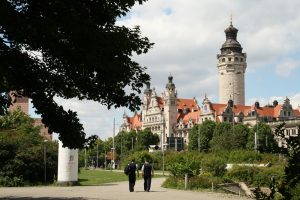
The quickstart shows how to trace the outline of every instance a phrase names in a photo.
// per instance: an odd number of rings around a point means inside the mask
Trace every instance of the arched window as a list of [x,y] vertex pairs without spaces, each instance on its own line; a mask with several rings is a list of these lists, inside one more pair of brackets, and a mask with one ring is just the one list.
[[223,57],[222,62],[225,62],[225,58],[224,59]]
[[234,61],[238,61],[239,60],[237,56],[236,58],[235,56]]

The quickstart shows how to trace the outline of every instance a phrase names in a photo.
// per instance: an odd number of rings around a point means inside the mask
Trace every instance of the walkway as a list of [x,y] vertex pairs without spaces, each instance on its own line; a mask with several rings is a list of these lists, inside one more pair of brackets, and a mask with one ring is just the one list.
[[191,200],[222,200],[231,199],[229,200],[248,199],[244,197],[239,197],[234,195],[230,195],[214,193],[203,192],[181,191],[179,190],[167,189],[160,187],[161,183],[163,182],[164,178],[154,178],[152,181],[152,187],[150,192],[143,192],[143,184],[142,180],[137,181],[135,189],[135,192],[130,193],[128,190],[128,182],[120,182],[102,185],[100,186],[84,186],[62,187],[27,187],[5,188],[0,188],[0,200],[25,200],[29,199],[42,200],[61,200],[65,199],[74,200],[144,200],[156,200],[160,199],[167,200],[182,200],[186,199]]

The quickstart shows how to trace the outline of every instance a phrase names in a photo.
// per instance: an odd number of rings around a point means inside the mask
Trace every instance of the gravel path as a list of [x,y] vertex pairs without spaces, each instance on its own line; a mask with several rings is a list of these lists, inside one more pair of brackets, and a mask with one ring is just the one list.
[[65,199],[76,200],[90,200],[94,199],[101,200],[187,200],[224,200],[229,199],[233,200],[242,199],[250,199],[243,197],[239,197],[235,195],[229,195],[216,193],[202,192],[183,191],[170,189],[166,189],[161,187],[160,186],[164,179],[165,178],[153,178],[152,183],[151,192],[143,192],[143,181],[141,180],[137,181],[135,189],[135,192],[128,192],[128,182],[120,182],[102,185],[100,186],[84,186],[62,187],[16,187],[6,188],[0,187],[0,199],[17,200],[25,200],[29,199],[44,200],[61,200]]

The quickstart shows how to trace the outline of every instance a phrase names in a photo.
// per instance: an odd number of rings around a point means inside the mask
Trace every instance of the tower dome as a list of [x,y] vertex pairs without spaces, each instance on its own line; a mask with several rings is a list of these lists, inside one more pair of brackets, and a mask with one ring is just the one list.
[[237,37],[238,29],[233,26],[231,22],[229,27],[225,29],[226,40],[222,46],[221,50],[221,54],[226,54],[232,52],[242,53],[242,48],[240,44],[237,40]]

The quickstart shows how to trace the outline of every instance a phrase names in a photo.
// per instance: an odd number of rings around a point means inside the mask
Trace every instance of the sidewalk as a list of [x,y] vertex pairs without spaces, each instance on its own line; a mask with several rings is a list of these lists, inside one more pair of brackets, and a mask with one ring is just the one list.
[[233,200],[244,199],[248,198],[216,193],[215,193],[184,191],[177,190],[167,189],[160,187],[165,178],[153,178],[152,183],[151,192],[144,192],[143,187],[143,179],[136,182],[135,192],[128,192],[128,182],[120,182],[107,184],[99,186],[84,186],[62,187],[48,186],[50,187],[28,187],[6,188],[0,188],[0,199],[2,200],[6,199],[19,200],[26,200],[30,199],[41,200],[61,200],[65,199],[76,200],[135,200],[155,200],[159,199],[168,200],[181,200],[185,199],[194,200],[222,200],[229,199]]

